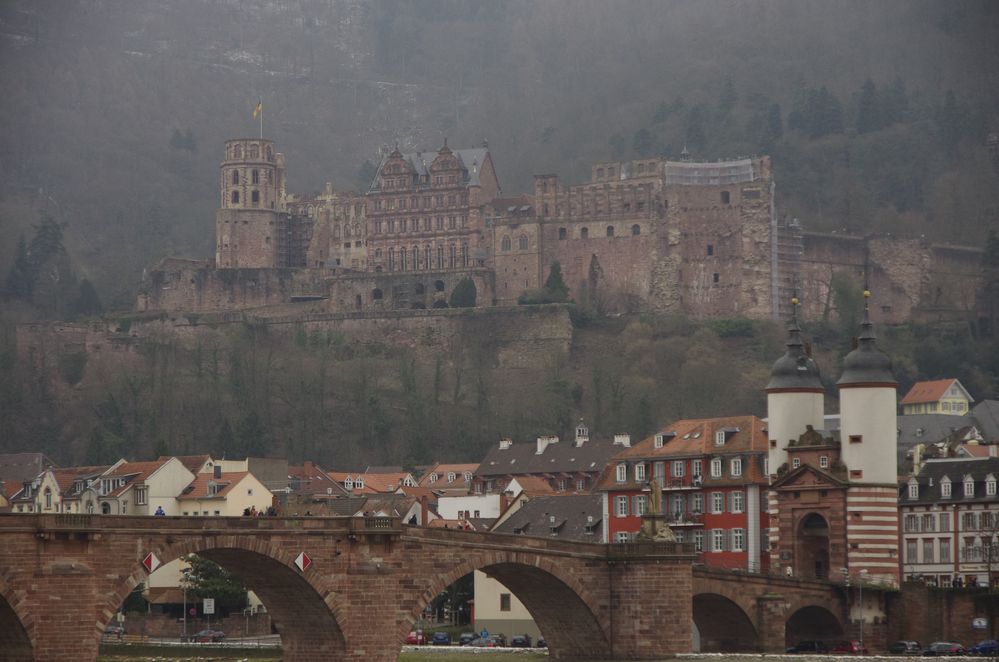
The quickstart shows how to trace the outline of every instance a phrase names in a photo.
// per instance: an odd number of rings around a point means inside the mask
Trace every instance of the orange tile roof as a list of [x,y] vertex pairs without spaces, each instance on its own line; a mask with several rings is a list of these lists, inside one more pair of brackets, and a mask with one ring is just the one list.
[[364,475],[365,486],[370,488],[377,492],[393,492],[401,485],[403,481],[409,474],[406,472],[392,472],[394,473],[375,474],[369,473]]
[[430,485],[429,480],[430,476],[436,472],[438,476],[438,481],[434,483],[434,487],[442,487],[436,484],[442,481],[446,482],[447,473],[454,472],[456,475],[455,483],[464,482],[463,474],[467,473],[474,475],[479,466],[478,463],[447,464],[443,463],[438,463],[433,465],[424,472],[417,482],[422,486],[426,486]]
[[211,456],[207,454],[202,455],[176,456],[160,456],[157,461],[165,461],[173,457],[174,457],[184,465],[187,469],[193,473],[197,473],[207,461],[212,460]]
[[901,401],[900,405],[929,403],[938,401],[943,397],[947,390],[957,379],[952,378],[939,380],[916,382]]
[[[214,478],[213,474],[204,473],[198,474],[195,479],[177,498],[183,500],[213,498],[223,498],[250,472],[223,472],[220,478]],[[210,483],[221,484],[225,485],[222,489],[214,494],[209,494],[208,487]]]
[[110,472],[107,476],[125,476],[137,474],[142,474],[141,477],[151,473],[171,458],[166,458],[153,461],[137,462],[127,462],[123,463]]
[[545,495],[554,494],[555,492],[548,480],[544,478],[536,476],[518,476],[513,479],[520,485],[524,493],[531,495]]
[[369,487],[367,481],[367,476],[359,472],[338,472],[330,471],[326,474],[341,485],[345,487],[345,481],[349,478],[356,483],[357,478],[360,477],[364,482],[364,488],[353,487],[350,491],[353,494],[373,494],[377,492],[375,489]]

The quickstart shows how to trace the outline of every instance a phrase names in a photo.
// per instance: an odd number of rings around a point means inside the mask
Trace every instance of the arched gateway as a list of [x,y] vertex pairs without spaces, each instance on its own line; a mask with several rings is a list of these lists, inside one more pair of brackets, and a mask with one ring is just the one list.
[[0,516],[0,644],[8,658],[30,660],[96,659],[101,634],[126,596],[148,576],[147,567],[197,552],[241,576],[262,599],[281,635],[285,661],[329,660],[395,662],[404,636],[427,604],[448,584],[478,568],[497,578],[522,600],[546,635],[552,659],[655,659],[691,649],[691,548],[673,543],[645,543],[630,545],[586,545],[519,536],[409,527],[392,518],[171,518],[17,514]]

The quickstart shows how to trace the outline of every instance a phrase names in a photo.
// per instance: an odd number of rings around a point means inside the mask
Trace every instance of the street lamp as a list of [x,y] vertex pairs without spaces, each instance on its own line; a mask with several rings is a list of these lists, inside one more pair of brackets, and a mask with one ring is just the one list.
[[860,607],[860,647],[862,651],[864,647],[864,607],[862,591],[863,587],[863,583],[868,573],[868,569],[861,569],[859,572],[860,578],[858,582],[858,587]]

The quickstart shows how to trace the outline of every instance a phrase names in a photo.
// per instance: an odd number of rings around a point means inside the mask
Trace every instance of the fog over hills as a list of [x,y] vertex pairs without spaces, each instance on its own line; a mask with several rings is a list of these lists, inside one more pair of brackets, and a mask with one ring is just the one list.
[[685,143],[697,157],[709,159],[761,152],[773,153],[782,209],[812,228],[881,229],[976,243],[997,217],[999,181],[985,146],[989,132],[999,132],[999,4],[985,0],[889,2],[795,0],[752,2],[555,0],[478,2],[453,0],[302,0],[298,1],[228,0],[41,2],[9,0],[0,6],[0,242],[0,266],[7,272],[19,237],[46,212],[65,225],[65,240],[76,269],[95,280],[104,300],[127,306],[143,268],[163,255],[210,256],[222,141],[258,132],[250,111],[259,97],[264,101],[264,131],[287,156],[290,190],[311,193],[330,180],[337,189],[357,188],[384,146],[433,150],[445,139],[461,147],[488,139],[505,193],[527,191],[533,173],[556,172],[572,182],[583,179],[593,161],[653,154],[677,155]]

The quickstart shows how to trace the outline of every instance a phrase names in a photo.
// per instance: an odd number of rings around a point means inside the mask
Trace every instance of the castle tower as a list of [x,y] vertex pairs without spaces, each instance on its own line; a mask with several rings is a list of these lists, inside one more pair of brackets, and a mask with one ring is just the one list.
[[263,139],[236,139],[226,141],[225,158],[220,167],[220,180],[221,204],[216,216],[216,268],[268,268],[282,266],[280,248],[282,244],[280,216],[284,189],[284,171],[281,155],[275,153],[272,141]]
[[805,349],[797,319],[798,298],[791,299],[792,317],[788,327],[788,337],[785,354],[774,363],[771,373],[771,378],[765,389],[767,394],[769,442],[768,469],[770,476],[776,475],[780,467],[788,462],[787,446],[805,432],[808,426],[818,430],[824,428],[824,392],[818,366]]
[[849,485],[847,492],[847,567],[851,575],[865,569],[871,578],[893,583],[899,580],[897,492],[897,384],[893,375],[890,359],[877,346],[873,325],[870,320],[868,302],[871,293],[865,290],[864,317],[856,348],[845,357],[842,375],[837,383],[840,399],[841,433],[841,459],[847,470]]

